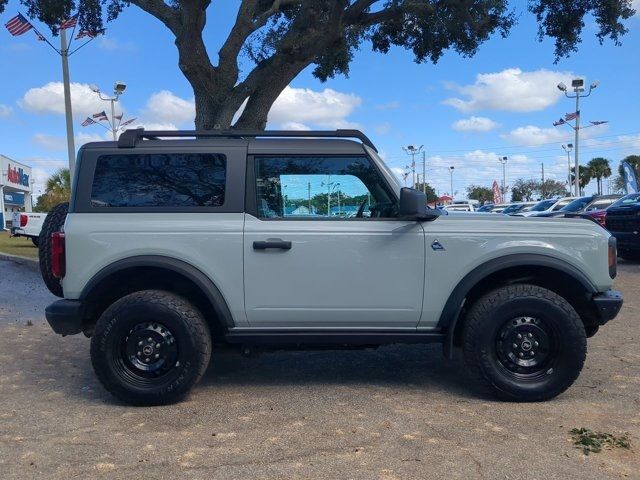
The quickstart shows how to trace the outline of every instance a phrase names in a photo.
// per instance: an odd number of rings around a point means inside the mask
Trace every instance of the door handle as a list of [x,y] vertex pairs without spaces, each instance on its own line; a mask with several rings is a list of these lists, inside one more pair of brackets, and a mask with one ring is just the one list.
[[290,250],[293,244],[289,241],[285,241],[278,239],[271,239],[273,240],[261,241],[253,241],[253,250],[279,249],[286,250]]

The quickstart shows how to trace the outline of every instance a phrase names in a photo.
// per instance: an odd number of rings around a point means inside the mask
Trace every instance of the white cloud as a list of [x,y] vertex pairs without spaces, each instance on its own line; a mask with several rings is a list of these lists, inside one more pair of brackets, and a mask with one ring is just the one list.
[[287,122],[283,124],[282,123],[282,128],[286,130],[290,130],[305,131],[312,130],[309,126],[302,123],[294,122]]
[[568,82],[574,76],[569,72],[559,72],[542,69],[529,72],[525,72],[518,68],[510,68],[497,73],[477,74],[475,84],[463,86],[448,83],[447,88],[455,91],[465,98],[447,98],[443,103],[451,106],[462,112],[467,113],[483,110],[503,110],[517,112],[528,112],[542,110],[556,103],[563,96],[556,86],[560,81]]
[[470,116],[470,118],[458,120],[451,125],[454,130],[461,131],[488,132],[498,127],[500,125],[489,118],[485,117]]
[[[65,112],[63,86],[62,82],[51,82],[43,86],[29,89],[18,103],[23,109],[40,114],[45,114],[50,113],[63,115]],[[71,83],[70,87],[73,113],[76,118],[85,117],[97,112],[108,110],[108,103],[99,99],[98,95],[90,89],[89,84]]]
[[0,118],[5,118],[9,117],[12,113],[12,108],[3,104],[0,104]]
[[168,90],[152,93],[142,114],[143,118],[150,118],[155,123],[170,123],[175,125],[179,125],[188,122],[193,123],[195,116],[195,104],[193,99],[187,100],[177,96]]
[[352,128],[356,125],[348,121],[347,117],[362,104],[361,98],[353,94],[342,93],[329,88],[319,91],[303,88],[286,87],[274,104],[268,116],[269,122],[280,124],[288,122],[294,122],[304,124],[312,124],[325,128]]
[[41,133],[36,133],[33,137],[31,142],[47,150],[54,151],[63,151],[66,147],[66,140],[62,137]]
[[506,134],[501,135],[502,138],[514,144],[521,145],[536,145],[556,142],[560,143],[567,140],[571,135],[571,132],[556,128],[542,128],[531,125],[519,127]]
[[375,132],[379,134],[380,135],[386,135],[390,133],[392,128],[390,123],[388,122],[384,122],[380,124],[379,124],[374,127]]

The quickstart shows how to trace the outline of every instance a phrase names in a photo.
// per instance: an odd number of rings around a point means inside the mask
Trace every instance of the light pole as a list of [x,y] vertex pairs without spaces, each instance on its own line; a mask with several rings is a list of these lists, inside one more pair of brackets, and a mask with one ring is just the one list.
[[91,90],[98,94],[99,98],[104,101],[109,101],[111,105],[111,119],[110,124],[114,141],[117,141],[117,134],[118,128],[115,122],[115,102],[118,102],[119,96],[123,94],[126,89],[126,85],[124,82],[116,81],[114,84],[114,97],[105,96],[103,97],[101,90],[95,85],[90,85]]
[[573,148],[573,144],[571,143],[566,144],[568,145],[562,145],[563,150],[565,151],[567,155],[568,167],[568,171],[567,184],[569,188],[569,191],[571,191],[571,167],[570,154]]
[[[419,154],[422,151],[423,145],[417,148],[411,144],[406,147],[402,147],[407,154],[411,156],[412,161],[410,167],[408,166],[405,168],[410,168],[412,175],[412,184],[411,188],[415,188],[416,183],[415,172],[415,155]],[[424,170],[424,164],[423,167]],[[423,159],[424,161],[424,156]]]
[[[330,212],[331,196],[332,192],[335,188],[336,187],[340,186],[340,183],[336,182],[331,182],[331,177],[329,174],[328,178],[328,182],[327,183],[323,182],[322,181],[321,186],[326,186],[328,187],[327,196],[327,216],[330,217]],[[339,191],[338,193],[338,209],[340,213],[340,202]]]
[[455,168],[454,166],[450,166],[449,168],[450,176],[451,197],[451,203],[453,203],[454,194],[453,191],[453,173]]
[[506,184],[506,166],[508,159],[508,157],[504,156],[503,157],[499,157],[498,161],[502,164],[503,170],[503,176],[501,192],[502,194],[502,201],[505,202]]
[[596,87],[597,88],[600,82],[598,81],[593,82],[589,87],[588,93],[584,94],[584,79],[572,79],[571,86],[575,94],[571,96],[568,92],[568,87],[561,81],[556,87],[563,92],[567,98],[576,98],[575,125],[573,128],[575,132],[575,138],[574,142],[575,148],[574,153],[575,159],[574,163],[575,171],[575,196],[580,196],[579,163],[579,141],[580,119],[580,98],[588,97]]

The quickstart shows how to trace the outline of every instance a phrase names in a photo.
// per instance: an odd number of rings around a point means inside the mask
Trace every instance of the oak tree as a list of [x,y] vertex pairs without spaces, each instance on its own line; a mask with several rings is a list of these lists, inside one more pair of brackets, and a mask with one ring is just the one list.
[[[235,124],[236,128],[265,128],[269,109],[285,87],[308,66],[314,65],[313,75],[322,81],[340,74],[348,75],[350,63],[360,48],[367,44],[376,52],[387,53],[393,46],[411,50],[417,63],[437,62],[446,51],[453,51],[463,56],[471,56],[494,34],[507,37],[520,15],[523,2],[504,0],[239,0],[236,18],[222,45],[208,45],[203,36],[203,30],[208,19],[213,0],[18,0],[27,7],[26,14],[47,24],[55,35],[60,21],[79,11],[79,28],[93,33],[104,32],[106,22],[116,20],[124,8],[135,5],[164,24],[174,37],[179,56],[179,68],[193,87],[196,110],[195,124],[198,129],[228,128],[243,104],[244,108]],[[588,17],[595,20],[597,37],[602,43],[607,37],[617,45],[627,30],[623,22],[635,13],[629,0],[528,0],[528,9],[537,19],[539,39],[550,38],[555,42],[555,61],[577,49]],[[239,62],[242,58],[251,60],[251,70],[241,73]],[[5,8],[9,0],[0,0],[0,14]]]

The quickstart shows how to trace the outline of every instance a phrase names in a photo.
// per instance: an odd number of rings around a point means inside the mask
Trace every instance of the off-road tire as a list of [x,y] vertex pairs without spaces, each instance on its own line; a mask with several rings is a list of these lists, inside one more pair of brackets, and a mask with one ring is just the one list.
[[39,263],[41,275],[45,284],[51,293],[59,297],[63,297],[63,291],[60,279],[55,278],[51,271],[51,237],[52,233],[62,230],[68,211],[69,203],[62,203],[55,206],[47,215],[45,219],[37,242],[33,242],[39,249]]
[[39,237],[30,237],[30,239],[34,246],[37,247],[39,246]]
[[[118,300],[103,313],[97,322],[91,340],[91,359],[94,370],[102,385],[117,398],[129,404],[138,405],[157,405],[174,403],[182,399],[200,379],[208,367],[211,355],[212,341],[208,327],[200,312],[185,299],[172,293],[156,290],[146,290],[130,294]],[[146,355],[138,351],[130,356],[128,349],[133,339],[133,345],[141,345],[144,338],[138,342],[139,325],[148,325],[152,336],[169,333],[174,343],[164,342],[154,353],[152,345],[152,355],[158,355],[170,347],[175,349],[174,355],[161,366],[166,372],[150,378],[139,368],[147,366],[136,355]],[[146,337],[146,330],[141,334]]]
[[[570,304],[556,293],[538,286],[526,284],[519,284],[499,288],[485,295],[474,303],[466,316],[463,326],[463,358],[471,375],[484,381],[496,396],[506,400],[530,402],[547,400],[555,397],[566,390],[578,377],[585,361],[587,346],[583,322]],[[526,345],[515,340],[511,342],[504,342],[504,338],[516,338],[515,332],[522,331],[524,337],[528,336],[526,328],[543,328],[548,331],[547,343],[555,346],[547,350],[554,353],[546,355],[541,345],[536,361],[541,360],[540,365],[531,367],[515,363],[525,361],[532,351],[524,352],[525,359],[518,358]],[[505,350],[514,347],[508,354],[505,361]],[[506,330],[514,336],[504,336]],[[537,325],[532,323],[537,318]],[[511,364],[509,357],[514,359]],[[543,339],[539,344],[544,345]]]

